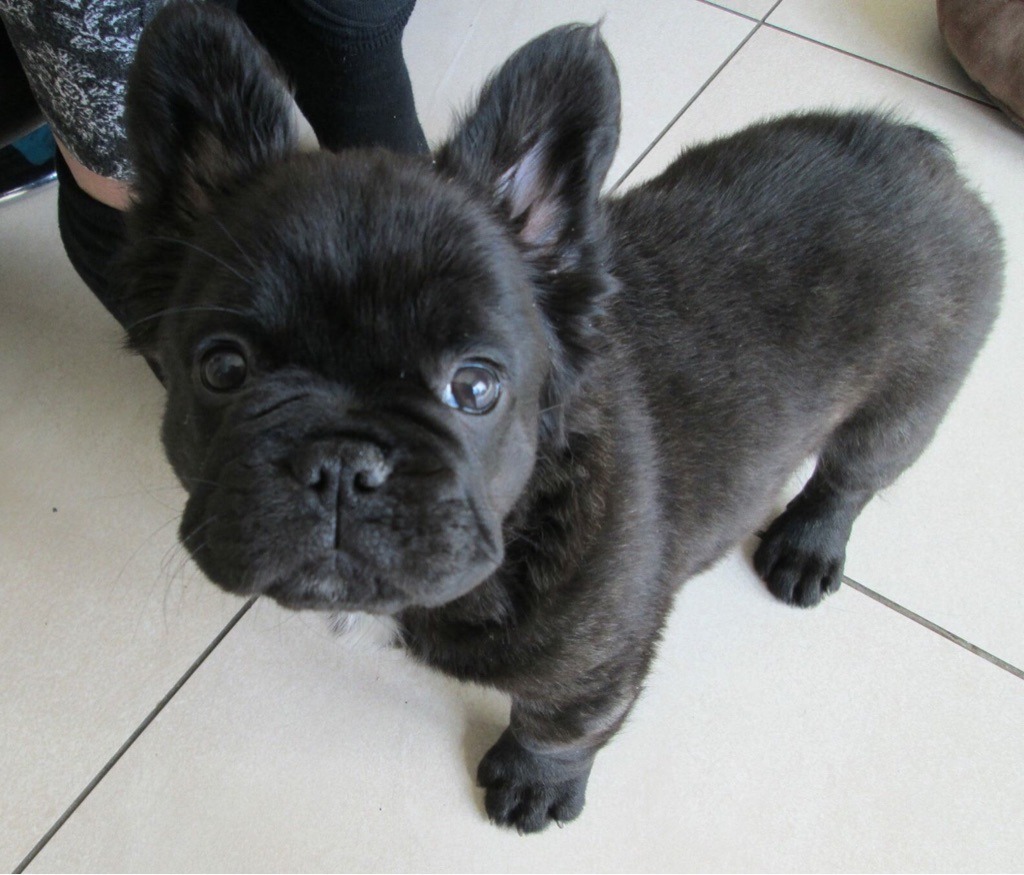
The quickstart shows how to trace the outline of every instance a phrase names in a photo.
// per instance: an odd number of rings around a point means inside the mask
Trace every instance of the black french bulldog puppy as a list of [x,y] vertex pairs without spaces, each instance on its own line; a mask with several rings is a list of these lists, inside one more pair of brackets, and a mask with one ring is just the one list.
[[930,439],[981,346],[997,311],[1003,265],[998,230],[936,136],[878,115],[817,113],[779,119],[688,150],[662,175],[617,198],[599,196],[618,139],[619,95],[615,66],[595,27],[557,28],[523,47],[487,82],[474,108],[430,160],[369,149],[338,154],[301,148],[291,96],[272,63],[231,13],[177,1],[159,13],[142,40],[130,85],[128,125],[138,172],[131,256],[131,346],[160,363],[168,391],[163,437],[169,459],[189,493],[180,536],[204,573],[231,593],[268,595],[288,607],[391,615],[414,656],[457,677],[490,684],[512,695],[511,724],[479,765],[489,817],[528,833],[578,816],[595,754],[620,727],[637,697],[679,582],[707,567],[765,520],[786,480],[806,457],[817,454],[817,471],[764,536],[754,563],[773,593],[788,603],[809,607],[839,586],[851,524],[869,499],[914,461]]

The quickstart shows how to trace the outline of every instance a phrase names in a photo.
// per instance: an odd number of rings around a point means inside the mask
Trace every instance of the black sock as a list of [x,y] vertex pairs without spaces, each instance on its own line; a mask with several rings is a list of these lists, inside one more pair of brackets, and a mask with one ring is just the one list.
[[[80,188],[58,149],[55,160],[59,183],[58,196],[58,223],[61,239],[70,262],[86,285],[123,328],[127,327],[126,289],[119,278],[118,260],[126,239],[125,216],[123,212],[98,201]],[[163,383],[163,377],[159,365],[148,357],[144,357],[157,378]]]
[[296,100],[324,147],[334,150],[355,146],[379,145],[407,153],[426,153],[427,143],[417,117],[410,80],[402,52],[401,37],[416,0],[238,0],[237,11],[290,78],[296,89]]
[[116,279],[113,264],[125,241],[126,234],[124,213],[96,200],[79,187],[67,165],[58,151],[55,160],[59,183],[58,196],[58,222],[61,239],[71,264],[88,287],[104,306],[124,328],[126,321],[123,292]]

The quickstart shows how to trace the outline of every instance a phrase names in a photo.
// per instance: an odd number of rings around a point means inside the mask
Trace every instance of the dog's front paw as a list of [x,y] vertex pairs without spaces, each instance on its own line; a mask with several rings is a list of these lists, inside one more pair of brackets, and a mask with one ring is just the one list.
[[515,828],[521,833],[539,832],[553,822],[562,824],[577,818],[584,806],[586,787],[594,755],[575,751],[564,754],[538,753],[525,749],[507,729],[498,741],[483,758],[478,769],[477,782],[486,789],[485,804],[487,814],[494,823]]
[[767,584],[770,591],[780,600],[794,606],[811,607],[818,604],[824,596],[837,590],[841,583],[845,558],[845,547],[848,533],[828,525],[828,520],[809,520],[788,511],[778,517],[767,530],[753,558],[755,570]]

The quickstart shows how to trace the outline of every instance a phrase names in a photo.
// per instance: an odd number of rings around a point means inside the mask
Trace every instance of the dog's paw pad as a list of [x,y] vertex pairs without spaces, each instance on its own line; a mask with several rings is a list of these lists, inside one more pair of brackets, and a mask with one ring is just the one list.
[[841,581],[841,563],[796,551],[781,554],[773,563],[756,567],[772,594],[782,601],[798,607],[811,607],[819,603],[825,595],[837,590]]
[[788,604],[801,607],[811,607],[818,604],[824,596],[836,591],[840,587],[845,559],[845,538],[840,549],[836,547],[833,539],[814,532],[813,527],[795,525],[782,514],[767,530],[754,556],[754,568],[775,597]]
[[513,827],[522,833],[540,832],[553,822],[563,824],[576,818],[582,810],[585,800],[586,779],[575,778],[554,785],[517,779],[486,786],[485,805],[489,818],[498,825]]
[[580,773],[579,762],[567,766],[552,758],[532,753],[519,746],[507,731],[480,763],[477,782],[485,789],[485,808],[490,819],[496,824],[516,828],[521,834],[541,831],[553,822],[563,824],[576,818],[583,809],[589,766]]

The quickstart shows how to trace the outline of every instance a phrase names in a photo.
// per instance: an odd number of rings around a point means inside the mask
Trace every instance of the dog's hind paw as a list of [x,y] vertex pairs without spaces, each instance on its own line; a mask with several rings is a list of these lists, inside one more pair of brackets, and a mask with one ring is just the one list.
[[534,752],[524,749],[507,729],[479,764],[477,781],[485,790],[485,807],[490,820],[499,825],[513,827],[521,833],[534,833],[542,830],[554,821],[560,825],[576,818],[584,807],[586,786],[593,757],[563,756]]
[[809,521],[787,511],[775,520],[764,535],[753,559],[755,570],[766,583],[772,594],[785,603],[800,607],[811,607],[818,604],[824,596],[837,590],[841,583],[845,559],[846,534],[833,531],[821,520]]

